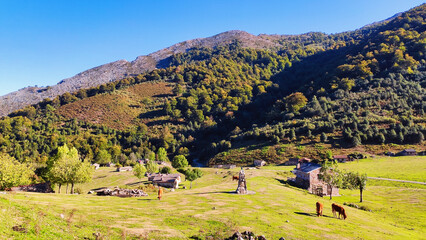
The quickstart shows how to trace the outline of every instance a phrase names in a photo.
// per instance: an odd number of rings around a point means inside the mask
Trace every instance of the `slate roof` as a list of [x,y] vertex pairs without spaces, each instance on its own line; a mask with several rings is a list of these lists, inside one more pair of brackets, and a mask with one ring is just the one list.
[[309,163],[302,164],[299,169],[295,169],[298,171],[304,172],[306,173],[310,172],[319,168],[321,168],[321,165],[317,164],[318,163],[313,163],[309,162]]
[[150,181],[157,182],[174,182],[176,180],[180,181],[180,174],[152,174],[148,176],[148,180]]
[[416,150],[412,149],[406,149],[403,151],[408,152],[416,152]]
[[336,155],[332,157],[335,159],[348,159],[348,156],[346,155]]

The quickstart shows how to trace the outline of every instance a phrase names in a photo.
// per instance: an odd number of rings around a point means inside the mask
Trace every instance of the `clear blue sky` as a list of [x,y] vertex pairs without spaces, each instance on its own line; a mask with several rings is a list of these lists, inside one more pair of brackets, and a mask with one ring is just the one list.
[[120,59],[133,60],[140,55],[145,55],[176,43],[194,38],[207,37],[229,30],[243,30],[253,34],[296,34],[314,31],[333,33],[357,29],[367,24],[385,19],[397,13],[422,4],[420,0],[295,0],[257,1],[247,0],[243,1],[221,0],[206,1],[172,0],[168,1],[154,0],[145,1],[107,0],[50,0],[0,0],[0,96],[27,86],[44,86],[53,85],[61,80],[93,67]]

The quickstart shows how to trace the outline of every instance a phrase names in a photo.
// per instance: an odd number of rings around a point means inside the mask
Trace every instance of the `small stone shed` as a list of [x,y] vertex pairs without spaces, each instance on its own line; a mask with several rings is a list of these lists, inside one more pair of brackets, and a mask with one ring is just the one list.
[[307,190],[311,193],[322,196],[329,196],[331,192],[333,196],[338,196],[339,192],[338,188],[330,189],[326,183],[319,179],[320,170],[322,166],[316,163],[308,162],[301,162],[303,163],[298,163],[297,167],[292,171],[296,176],[295,180],[295,184],[300,187]]
[[152,174],[149,174],[148,177],[148,181],[150,181],[155,185],[164,187],[168,188],[172,188],[177,189],[179,186],[180,181],[181,183],[181,178],[180,174],[165,174],[156,173]]

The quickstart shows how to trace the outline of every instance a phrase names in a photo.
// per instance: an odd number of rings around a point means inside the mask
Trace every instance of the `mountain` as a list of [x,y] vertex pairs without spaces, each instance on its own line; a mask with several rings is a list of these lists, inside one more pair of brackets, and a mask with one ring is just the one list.
[[5,95],[0,97],[0,116],[4,116],[25,106],[35,104],[47,98],[53,99],[57,96],[68,92],[72,93],[81,89],[93,87],[106,83],[118,80],[128,76],[135,75],[161,67],[167,66],[167,58],[175,54],[184,52],[191,48],[204,47],[213,48],[221,45],[225,45],[237,40],[241,42],[244,47],[263,49],[270,49],[277,48],[281,46],[278,41],[287,37],[285,36],[273,35],[262,35],[256,36],[243,31],[228,31],[211,37],[195,39],[182,42],[145,56],[139,56],[134,61],[120,60],[102,65],[82,72],[70,78],[65,79],[61,81],[56,85],[47,87],[28,87]]
[[[194,165],[232,163],[243,165],[251,164],[254,159],[263,159],[271,163],[283,163],[291,157],[304,156],[320,160],[328,159],[332,153],[375,154],[409,148],[425,151],[426,117],[426,63],[425,59],[426,3],[391,19],[356,30],[337,34],[311,33],[300,35],[263,35],[255,36],[239,31],[232,31],[205,39],[188,41],[140,58],[140,62],[151,61],[153,70],[127,75],[117,80],[87,88],[82,88],[73,93],[68,92],[13,112],[0,120],[0,152],[5,152],[23,162],[33,162],[42,176],[48,157],[54,155],[58,146],[65,144],[76,147],[85,158],[93,162],[113,161],[124,165],[133,164],[141,157],[152,157],[154,152],[166,150],[170,159],[179,154],[186,156]],[[128,64],[127,71],[137,64]]]

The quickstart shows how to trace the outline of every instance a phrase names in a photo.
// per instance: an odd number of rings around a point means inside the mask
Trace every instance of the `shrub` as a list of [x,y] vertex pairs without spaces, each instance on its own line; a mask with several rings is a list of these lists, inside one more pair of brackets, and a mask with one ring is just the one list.
[[170,174],[171,172],[171,168],[167,166],[163,167],[160,171],[160,173],[165,174]]

